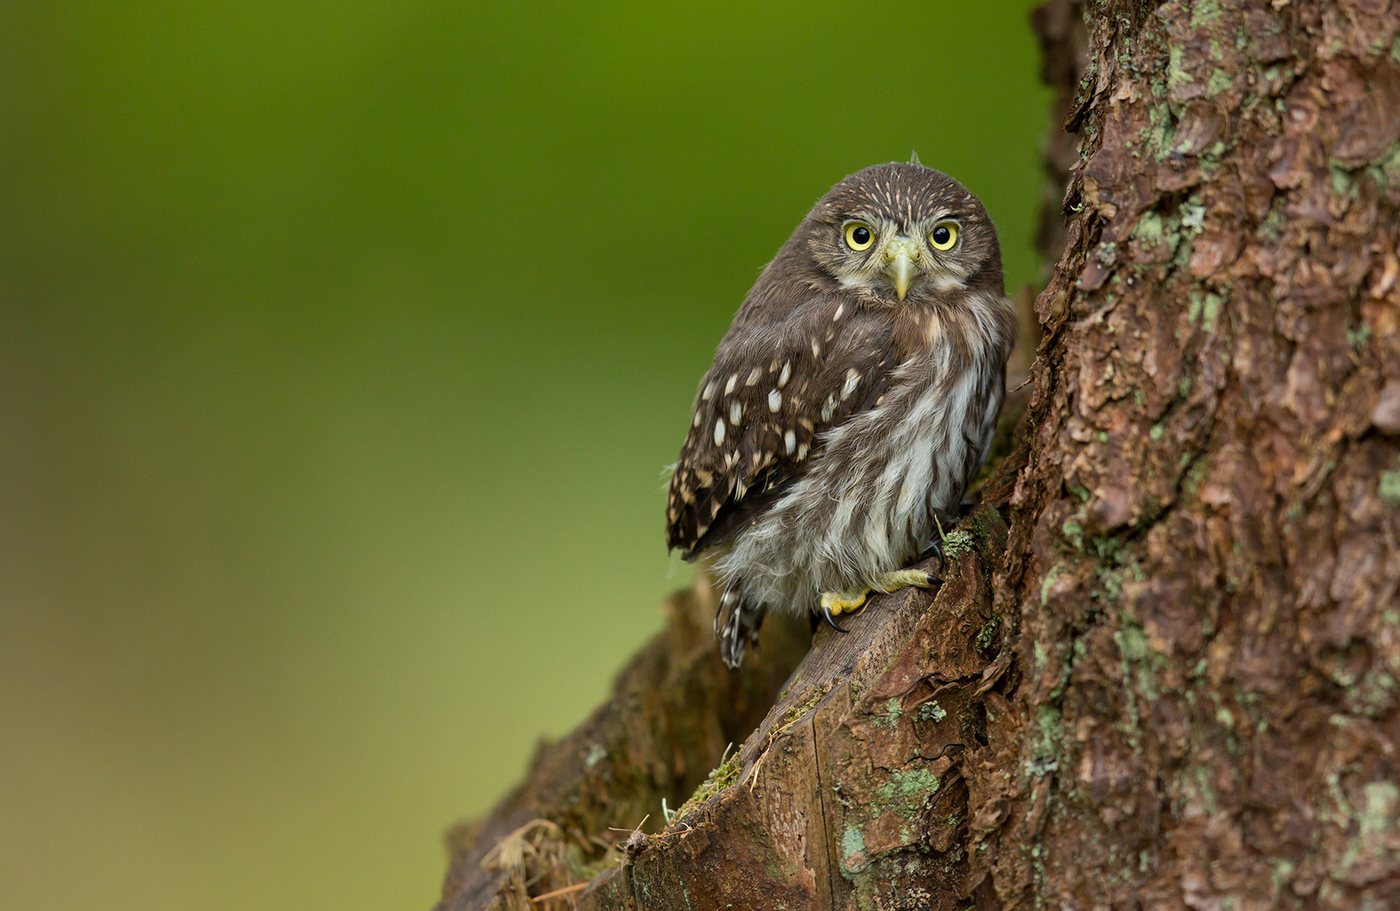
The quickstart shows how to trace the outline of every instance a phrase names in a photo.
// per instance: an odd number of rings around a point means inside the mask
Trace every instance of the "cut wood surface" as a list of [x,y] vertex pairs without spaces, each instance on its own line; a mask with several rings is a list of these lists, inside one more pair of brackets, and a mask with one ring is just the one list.
[[[1046,162],[1062,206],[1041,234],[1052,269],[1033,316],[1043,333],[1027,378],[1023,418],[983,487],[984,504],[951,535],[943,588],[875,598],[842,635],[790,626],[766,628],[762,652],[736,676],[722,670],[710,640],[707,590],[678,598],[670,627],[622,676],[617,695],[578,732],[542,753],[524,786],[483,824],[458,832],[441,908],[636,909],[1379,909],[1400,907],[1400,12],[1391,0],[1205,0],[1161,3],[1051,0],[1035,16],[1070,138],[1052,138]],[[695,793],[667,822],[659,807]]]

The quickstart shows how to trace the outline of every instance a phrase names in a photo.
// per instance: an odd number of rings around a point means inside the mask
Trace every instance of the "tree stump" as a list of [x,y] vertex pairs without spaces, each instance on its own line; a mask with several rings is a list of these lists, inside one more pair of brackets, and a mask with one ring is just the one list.
[[[873,600],[844,636],[819,631],[807,656],[805,628],[767,630],[759,660],[737,677],[724,673],[708,640],[707,591],[680,598],[672,625],[622,677],[617,696],[574,736],[541,754],[526,784],[483,825],[458,832],[440,909],[573,907],[593,909],[1400,908],[1400,131],[1400,11],[1392,0],[1204,0],[1160,3],[1099,0],[1086,4],[1051,0],[1035,16],[1072,140],[1051,141],[1046,165],[1063,192],[1063,215],[1041,231],[1054,269],[1034,308],[1042,333],[1015,442],[983,487],[985,504],[950,536],[946,584],[936,593],[906,592]],[[635,832],[609,830],[698,785],[679,812]],[[730,739],[743,744],[700,782]]]

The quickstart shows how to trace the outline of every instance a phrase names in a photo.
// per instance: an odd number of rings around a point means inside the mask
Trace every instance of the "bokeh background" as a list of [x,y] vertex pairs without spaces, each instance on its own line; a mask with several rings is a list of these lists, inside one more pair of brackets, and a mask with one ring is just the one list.
[[444,871],[440,832],[456,818],[481,812],[518,777],[537,737],[565,732],[597,703],[626,656],[660,625],[659,601],[690,574],[662,548],[663,471],[680,445],[695,384],[748,285],[814,200],[848,171],[917,153],[981,194],[1002,232],[1010,288],[1035,278],[1030,238],[1046,104],[1024,2],[885,6],[830,2],[704,5],[295,1],[279,4],[8,1],[0,6],[0,834],[0,905],[12,909],[267,909],[427,907]]

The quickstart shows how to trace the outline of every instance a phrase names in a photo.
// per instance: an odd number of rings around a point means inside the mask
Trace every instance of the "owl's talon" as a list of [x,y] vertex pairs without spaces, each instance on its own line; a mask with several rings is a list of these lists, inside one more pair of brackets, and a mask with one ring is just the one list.
[[822,618],[826,624],[836,631],[843,633],[850,632],[847,628],[836,623],[831,612],[827,607],[823,606],[821,613]]

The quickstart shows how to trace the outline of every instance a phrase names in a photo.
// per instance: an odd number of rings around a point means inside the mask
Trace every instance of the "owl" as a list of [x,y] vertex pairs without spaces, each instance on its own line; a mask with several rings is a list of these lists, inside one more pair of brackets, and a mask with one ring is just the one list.
[[688,435],[670,480],[667,508],[667,544],[689,559],[707,553],[722,593],[715,625],[724,662],[738,668],[767,611],[807,613],[836,625],[834,617],[860,610],[871,592],[936,584],[932,574],[905,567],[937,544],[938,529],[955,520],[963,495],[986,457],[1005,392],[1005,368],[1016,333],[1015,309],[1005,295],[998,242],[992,222],[980,200],[949,176],[917,164],[894,163],[869,167],[841,181],[819,201],[761,273],[725,334],[697,391]]

